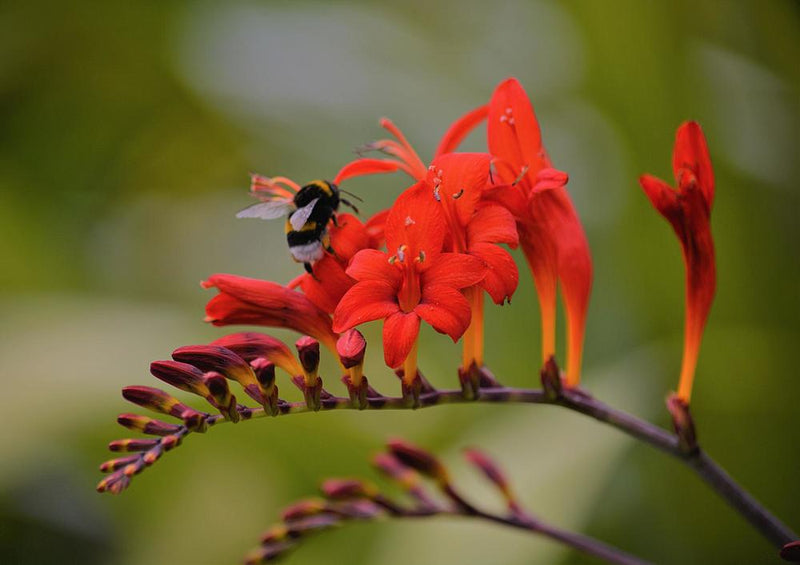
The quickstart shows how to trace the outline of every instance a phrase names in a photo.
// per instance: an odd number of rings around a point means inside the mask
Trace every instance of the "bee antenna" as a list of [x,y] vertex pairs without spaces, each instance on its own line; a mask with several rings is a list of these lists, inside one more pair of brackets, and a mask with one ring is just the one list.
[[341,189],[339,189],[339,192],[341,192],[350,196],[361,202],[364,202],[364,200],[351,192]]

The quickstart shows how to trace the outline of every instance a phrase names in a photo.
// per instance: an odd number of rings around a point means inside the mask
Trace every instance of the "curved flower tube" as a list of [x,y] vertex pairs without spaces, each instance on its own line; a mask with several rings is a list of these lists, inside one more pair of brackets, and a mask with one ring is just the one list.
[[497,158],[496,167],[501,180],[512,185],[512,190],[519,192],[527,204],[521,213],[516,214],[520,229],[520,243],[534,277],[541,307],[543,342],[543,361],[555,353],[556,280],[561,284],[566,312],[568,336],[566,373],[568,386],[575,387],[579,385],[587,310],[593,275],[590,252],[583,228],[565,188],[566,178],[562,184],[543,182],[542,174],[552,167],[542,143],[540,130],[533,108],[525,91],[516,79],[510,78],[498,84],[490,101],[488,111],[488,143],[490,152]]
[[710,215],[714,197],[714,176],[705,138],[701,128],[696,122],[690,121],[682,124],[677,131],[673,157],[673,168],[676,184],[675,189],[662,180],[650,175],[643,175],[639,180],[645,193],[659,213],[670,223],[680,241],[686,270],[686,310],[683,357],[677,397],[689,404],[702,335],[716,290],[716,275],[714,245],[710,225]]
[[338,335],[332,331],[331,317],[301,293],[273,282],[227,274],[214,274],[200,284],[205,288],[217,288],[220,292],[206,304],[206,320],[217,326],[243,324],[287,328],[316,338],[335,354]]

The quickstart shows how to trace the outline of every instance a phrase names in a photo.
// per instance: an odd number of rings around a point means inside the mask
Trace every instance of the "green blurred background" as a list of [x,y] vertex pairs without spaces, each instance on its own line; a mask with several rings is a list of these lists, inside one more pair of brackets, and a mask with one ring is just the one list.
[[[704,445],[735,477],[788,523],[800,529],[800,431],[797,418],[800,293],[800,191],[800,7],[792,1],[426,2],[10,2],[0,6],[0,380],[3,402],[0,472],[0,562],[11,564],[213,564],[238,562],[285,505],[332,475],[371,475],[366,459],[388,438],[400,435],[441,453],[480,499],[493,500],[458,455],[467,444],[484,447],[504,465],[530,508],[555,524],[593,535],[659,563],[778,563],[771,548],[690,473],[673,460],[580,416],[545,407],[445,407],[413,413],[330,413],[254,422],[195,437],[143,475],[119,498],[93,492],[106,441],[127,435],[113,420],[126,407],[118,392],[126,384],[155,384],[146,367],[180,345],[205,342],[225,332],[202,324],[204,302],[213,294],[196,283],[213,272],[229,272],[286,282],[300,271],[284,250],[281,222],[236,221],[234,213],[248,204],[248,171],[287,175],[301,182],[334,174],[356,146],[381,136],[376,119],[390,115],[427,159],[446,126],[463,112],[486,101],[497,81],[514,74],[532,95],[554,163],[571,174],[570,190],[588,232],[597,270],[586,345],[584,386],[606,401],[667,426],[662,403],[679,371],[684,280],[678,244],[666,223],[650,208],[635,179],[647,171],[671,180],[670,159],[675,128],[685,119],[698,119],[706,131],[718,179],[713,225],[720,281],[699,364],[693,406]],[[316,538],[290,557],[289,563],[418,564],[492,563],[513,564],[595,563],[550,543],[488,525],[445,521],[355,526]],[[506,385],[533,386],[538,362],[538,314],[530,277],[525,270],[512,307],[488,309],[488,362]],[[420,366],[438,386],[454,386],[457,348],[437,334],[426,333]],[[369,214],[387,205],[408,181],[397,176],[351,182]],[[380,362],[378,328],[370,327],[369,377],[387,393],[397,387]],[[480,148],[480,133],[467,146]]]

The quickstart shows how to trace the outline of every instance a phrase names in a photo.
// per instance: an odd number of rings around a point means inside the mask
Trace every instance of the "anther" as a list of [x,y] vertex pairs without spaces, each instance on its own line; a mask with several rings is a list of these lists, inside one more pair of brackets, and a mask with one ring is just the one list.
[[397,251],[397,257],[400,262],[404,262],[405,258],[405,252],[407,249],[407,245],[404,244],[399,247]]
[[425,252],[422,250],[421,249],[417,258],[415,258],[415,261],[420,263],[424,262],[424,261],[426,257]]
[[459,192],[455,193],[452,195],[453,199],[459,199],[464,193],[464,188],[462,188]]
[[409,216],[407,216],[404,223],[405,223],[405,226],[415,225],[415,221]]
[[438,184],[434,186],[433,195],[436,201],[439,202],[441,201],[441,197],[439,192],[439,188]]

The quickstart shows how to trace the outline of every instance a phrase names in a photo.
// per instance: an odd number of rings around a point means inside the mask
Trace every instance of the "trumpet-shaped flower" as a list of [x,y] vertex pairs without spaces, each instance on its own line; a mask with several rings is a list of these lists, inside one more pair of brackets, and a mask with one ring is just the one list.
[[495,165],[501,181],[507,185],[500,200],[515,214],[519,227],[520,243],[536,283],[542,318],[542,355],[545,360],[555,353],[556,291],[557,281],[561,283],[568,328],[567,361],[567,385],[576,387],[579,383],[586,318],[592,279],[592,264],[587,241],[582,226],[565,188],[566,175],[553,170],[543,145],[539,126],[529,98],[517,80],[510,78],[500,83],[495,90],[488,106],[488,149],[496,158]]
[[366,322],[383,319],[384,356],[387,365],[393,368],[403,367],[405,385],[411,386],[416,379],[416,346],[421,320],[427,321],[438,332],[447,334],[457,342],[470,323],[470,305],[459,290],[480,283],[486,275],[486,264],[476,257],[442,251],[446,235],[446,224],[441,212],[432,198],[425,183],[418,183],[400,196],[386,217],[385,232],[388,253],[372,249],[362,250],[351,261],[346,273],[358,282],[343,296],[334,314],[334,331],[342,332]]
[[675,189],[663,181],[650,175],[640,177],[640,183],[651,203],[671,225],[680,241],[686,269],[686,310],[683,359],[678,391],[678,397],[688,404],[690,399],[695,370],[704,328],[712,303],[716,286],[716,275],[714,246],[710,226],[710,215],[714,197],[714,176],[704,134],[698,123],[689,121],[681,125],[677,132],[673,156],[673,168],[676,184]]

